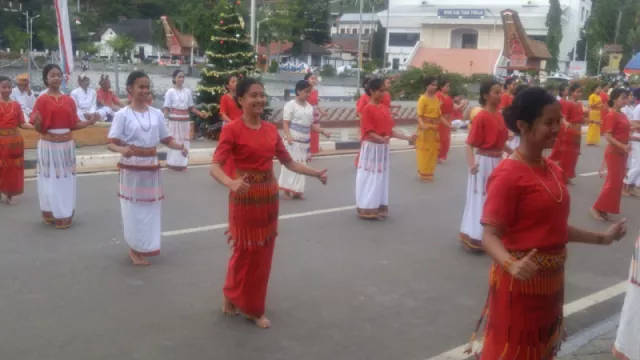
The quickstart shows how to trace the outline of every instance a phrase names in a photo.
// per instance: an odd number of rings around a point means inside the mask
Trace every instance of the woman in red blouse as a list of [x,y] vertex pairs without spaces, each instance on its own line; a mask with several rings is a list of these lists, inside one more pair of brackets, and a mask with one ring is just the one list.
[[[327,113],[320,107],[319,102],[319,93],[316,87],[318,83],[318,77],[313,73],[307,73],[304,78],[304,80],[310,83],[312,87],[312,89],[307,100],[307,102],[313,106],[314,110],[314,118],[313,123],[318,124],[322,116],[326,116]],[[317,154],[319,151],[319,133],[315,132],[311,132],[310,137],[310,154]]]
[[361,155],[357,166],[356,185],[356,197],[357,213],[361,218],[370,219],[384,219],[388,214],[389,182],[389,139],[393,137],[410,141],[414,139],[393,130],[394,123],[389,110],[386,106],[381,104],[383,98],[386,91],[383,80],[379,79],[373,79],[368,83],[367,94],[372,101],[362,109],[361,124],[362,138]]
[[[453,120],[453,114],[455,105],[452,98],[449,94],[450,88],[450,82],[445,80],[440,83],[438,92],[436,95],[440,101],[442,115],[450,125]],[[451,128],[440,123],[438,129],[439,133],[440,145],[439,150],[438,163],[446,162],[451,142]]]
[[463,215],[461,228],[459,236],[463,246],[470,252],[482,252],[482,227],[480,223],[480,218],[486,197],[486,186],[489,176],[501,161],[504,152],[510,153],[513,151],[506,144],[508,137],[508,132],[502,114],[498,111],[502,90],[500,83],[492,80],[482,83],[480,90],[480,103],[484,108],[472,120],[473,124],[467,139],[467,161],[469,168],[469,174],[467,188],[466,203]]
[[80,121],[74,100],[60,91],[63,75],[61,69],[57,65],[49,64],[43,68],[43,81],[48,90],[37,98],[30,121],[41,135],[38,145],[38,188],[40,205],[44,222],[48,224],[54,224],[59,229],[70,228],[75,210],[76,200],[76,166],[75,143],[70,132],[95,124],[98,119],[97,114],[87,121]]
[[[327,180],[326,170],[318,171],[292,160],[275,126],[260,119],[266,104],[266,97],[263,84],[254,79],[246,78],[239,82],[236,95],[243,111],[243,116],[225,127],[214,155],[210,173],[219,183],[230,188],[229,203],[229,241],[233,248],[233,252],[229,262],[224,292],[223,313],[232,316],[240,312],[254,321],[260,328],[269,328],[272,324],[265,316],[265,304],[273,252],[277,233],[279,200],[277,180],[273,173],[273,158],[275,157],[288,169],[296,173],[317,178],[325,185]],[[234,176],[230,178],[221,167],[232,157],[236,168]]]
[[609,103],[609,110],[603,126],[605,137],[609,144],[605,150],[605,160],[607,171],[606,179],[599,196],[591,210],[592,216],[597,220],[604,221],[609,219],[609,214],[619,214],[624,178],[626,174],[626,167],[628,154],[631,150],[629,145],[631,130],[631,125],[625,114],[620,111],[626,105],[628,95],[627,91],[621,88],[616,88],[611,93]]
[[595,233],[569,226],[570,200],[561,169],[557,165],[543,157],[543,151],[552,147],[559,131],[562,117],[560,106],[553,96],[542,88],[530,88],[516,96],[512,106],[505,111],[506,123],[510,130],[521,135],[521,145],[510,157],[502,162],[491,174],[487,187],[487,197],[482,216],[484,250],[494,259],[489,272],[489,295],[481,319],[477,324],[476,333],[487,316],[484,345],[480,360],[508,359],[513,360],[538,359],[552,359],[563,338],[564,265],[566,258],[566,243],[571,242],[607,245],[622,238],[626,233],[625,221],[618,222],[605,233]]
[[568,185],[576,175],[575,171],[580,152],[582,133],[582,125],[584,121],[584,110],[581,102],[582,94],[582,90],[579,84],[574,84],[568,89],[569,99],[567,100],[563,99],[559,100],[563,117],[563,122],[560,133],[555,143],[549,159],[557,163],[563,171],[565,179]]
[[13,204],[13,197],[22,194],[24,190],[24,140],[18,128],[33,129],[32,125],[25,122],[24,115],[20,103],[11,100],[12,84],[11,79],[4,76],[0,76],[0,199],[5,195],[7,204]]
[[[229,124],[233,121],[241,118],[243,113],[236,101],[236,91],[238,80],[236,76],[232,76],[227,79],[225,86],[227,93],[223,95],[220,101],[220,107],[219,114],[223,121],[223,127]],[[231,157],[225,164],[223,169],[228,177],[233,177],[234,167],[233,159]]]

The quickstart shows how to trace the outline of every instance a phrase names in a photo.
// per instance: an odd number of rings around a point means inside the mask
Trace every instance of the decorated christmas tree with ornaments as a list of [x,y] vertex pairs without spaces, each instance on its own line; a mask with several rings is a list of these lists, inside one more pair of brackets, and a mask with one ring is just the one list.
[[226,93],[225,85],[231,76],[235,76],[240,80],[248,76],[255,71],[256,65],[255,54],[245,27],[245,23],[240,12],[242,4],[239,0],[222,0],[218,3],[216,11],[217,18],[213,20],[213,31],[211,45],[205,54],[208,60],[206,67],[201,72],[201,79],[196,89],[198,93],[197,102],[199,108],[205,115],[208,124],[220,124],[221,120],[218,114],[221,97]]

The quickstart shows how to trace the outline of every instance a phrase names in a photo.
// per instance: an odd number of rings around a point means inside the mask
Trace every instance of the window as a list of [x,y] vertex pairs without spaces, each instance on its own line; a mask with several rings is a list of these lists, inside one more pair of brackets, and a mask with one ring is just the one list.
[[345,34],[345,29],[343,28],[340,29],[340,34]]
[[477,49],[478,47],[478,34],[476,33],[464,33],[466,34],[462,34],[462,46],[460,46],[464,49]]
[[470,28],[459,28],[451,31],[450,44],[450,48],[455,49],[478,49],[478,39],[479,35],[477,30]]
[[364,29],[364,35],[368,35],[370,33],[370,29],[366,28],[368,29]]
[[389,46],[413,47],[419,41],[420,37],[420,33],[389,33]]
[[352,34],[357,34],[357,30],[358,31],[355,27],[353,30],[352,28]]
[[396,58],[395,57],[392,61],[392,69],[395,70],[399,70],[400,66],[400,59]]

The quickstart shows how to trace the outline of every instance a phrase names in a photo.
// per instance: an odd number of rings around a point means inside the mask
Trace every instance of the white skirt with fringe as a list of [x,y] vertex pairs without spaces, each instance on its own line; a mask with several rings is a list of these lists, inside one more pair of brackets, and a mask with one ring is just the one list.
[[378,144],[365,140],[362,143],[356,178],[356,203],[358,212],[374,214],[381,210],[384,211],[388,208],[389,196],[390,149],[388,144]]
[[[191,121],[180,121],[168,120],[168,131],[170,136],[179,144],[183,144],[186,149],[190,149],[190,141]],[[186,170],[188,163],[188,158],[183,155],[181,150],[168,149],[167,156],[167,166],[174,170]]]
[[615,345],[615,350],[624,355],[630,360],[640,360],[640,268],[638,265],[638,258],[640,255],[640,236],[636,241],[629,272],[629,281],[627,286],[627,290],[620,318]]
[[[303,195],[305,187],[306,176],[295,173],[283,166],[282,165],[278,183],[281,190],[287,191],[297,196]],[[290,154],[293,160],[299,163],[307,164],[310,159],[310,144],[307,142],[294,142],[290,144],[286,143],[286,147]]]

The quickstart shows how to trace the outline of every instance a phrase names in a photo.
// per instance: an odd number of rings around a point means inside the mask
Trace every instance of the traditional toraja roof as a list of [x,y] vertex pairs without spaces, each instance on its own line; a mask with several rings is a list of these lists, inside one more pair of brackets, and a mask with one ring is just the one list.
[[192,35],[186,34],[181,33],[174,25],[172,21],[166,16],[162,16],[161,19],[165,28],[165,33],[169,32],[173,34],[182,48],[191,48],[193,45],[193,48],[199,48],[197,41]]
[[509,52],[512,48],[512,41],[514,41],[514,33],[517,37],[517,39],[521,44],[527,58],[535,58],[544,60],[551,59],[552,57],[545,43],[528,37],[520,20],[518,13],[515,10],[507,9],[501,12],[503,24],[505,42],[504,44],[505,54],[508,58],[511,54]]

